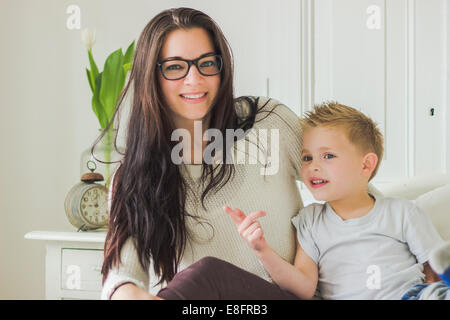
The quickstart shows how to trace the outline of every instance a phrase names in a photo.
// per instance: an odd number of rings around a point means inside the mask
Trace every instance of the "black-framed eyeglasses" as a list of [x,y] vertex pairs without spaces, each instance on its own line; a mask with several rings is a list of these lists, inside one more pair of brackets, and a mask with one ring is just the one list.
[[223,64],[221,55],[216,54],[213,54],[201,57],[194,60],[190,60],[177,58],[172,58],[158,62],[157,64],[159,67],[163,76],[167,80],[178,80],[183,78],[187,76],[192,65],[196,66],[200,74],[204,76],[213,76],[218,74],[221,72]]

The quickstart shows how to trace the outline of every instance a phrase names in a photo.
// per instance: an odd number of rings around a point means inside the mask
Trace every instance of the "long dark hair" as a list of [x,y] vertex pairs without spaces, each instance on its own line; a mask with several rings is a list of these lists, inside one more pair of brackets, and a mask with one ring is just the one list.
[[[171,161],[171,151],[174,145],[170,138],[174,127],[159,84],[156,64],[166,37],[172,30],[199,27],[204,29],[209,33],[216,52],[222,56],[223,66],[219,90],[212,105],[210,127],[219,129],[225,137],[226,129],[242,128],[246,130],[252,127],[256,110],[257,101],[247,99],[251,108],[250,116],[243,120],[237,116],[233,91],[233,61],[231,49],[220,29],[210,17],[199,11],[187,8],[163,10],[146,25],[138,40],[129,80],[124,89],[118,103],[119,108],[127,92],[132,89],[132,99],[126,139],[126,151],[113,179],[109,224],[105,243],[104,260],[102,270],[103,284],[111,267],[119,265],[121,248],[128,238],[132,237],[142,266],[146,271],[152,258],[155,273],[160,279],[159,283],[171,280],[177,271],[177,267],[183,255],[188,235],[184,219],[190,215],[185,210],[187,184],[178,166]],[[233,174],[233,164],[224,164],[217,167],[203,163],[202,178],[209,181],[202,194],[201,201],[203,206],[206,195],[213,189],[220,188],[229,181]],[[224,147],[223,160],[227,156]],[[115,118],[119,114],[117,108]]]

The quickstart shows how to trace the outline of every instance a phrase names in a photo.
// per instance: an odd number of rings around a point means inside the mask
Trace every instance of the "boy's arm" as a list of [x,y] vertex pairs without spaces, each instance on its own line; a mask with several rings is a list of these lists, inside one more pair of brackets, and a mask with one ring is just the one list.
[[405,238],[411,252],[411,253],[415,255],[418,262],[423,264],[423,272],[425,275],[424,283],[429,283],[441,281],[441,278],[434,272],[429,264],[430,254],[433,248],[435,248],[438,244],[444,242],[437,231],[428,215],[418,205],[414,205],[408,208],[407,214],[405,214],[406,218],[403,225]]
[[318,269],[316,264],[302,249],[297,240],[297,250],[294,265],[287,262],[278,255],[267,243],[263,235],[263,231],[259,223],[256,219],[265,215],[264,211],[253,212],[247,216],[238,209],[233,210],[227,206],[223,208],[230,216],[237,226],[240,234],[254,251],[261,262],[275,283],[302,299],[311,299],[314,295],[316,289],[318,277]]
[[311,299],[314,295],[316,290],[318,278],[318,269],[317,265],[302,249],[297,239],[297,249],[294,264],[294,266],[283,259],[272,249],[268,246],[264,249],[256,252],[259,259],[276,284],[289,291],[302,299]]

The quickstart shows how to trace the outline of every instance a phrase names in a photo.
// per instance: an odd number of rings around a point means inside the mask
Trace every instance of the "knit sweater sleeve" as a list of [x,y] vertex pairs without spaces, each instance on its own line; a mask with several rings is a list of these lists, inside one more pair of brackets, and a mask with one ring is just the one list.
[[117,288],[121,285],[127,283],[131,283],[148,292],[149,277],[148,272],[142,268],[139,262],[139,258],[132,238],[131,237],[126,240],[121,250],[120,259],[120,265],[109,270],[108,275],[103,285],[101,295],[101,300],[108,300]]

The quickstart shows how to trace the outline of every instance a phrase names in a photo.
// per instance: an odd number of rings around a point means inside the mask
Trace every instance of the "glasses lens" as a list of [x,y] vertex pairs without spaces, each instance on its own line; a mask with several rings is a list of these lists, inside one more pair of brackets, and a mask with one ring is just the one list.
[[219,55],[216,55],[212,56],[208,56],[203,58],[198,61],[198,65],[200,72],[204,75],[215,75],[219,73],[220,73],[222,66],[222,61],[220,56]]
[[184,61],[180,60],[169,60],[171,61],[166,61],[162,64],[161,69],[164,76],[168,79],[178,79],[183,77],[186,75],[188,68],[188,63]]

